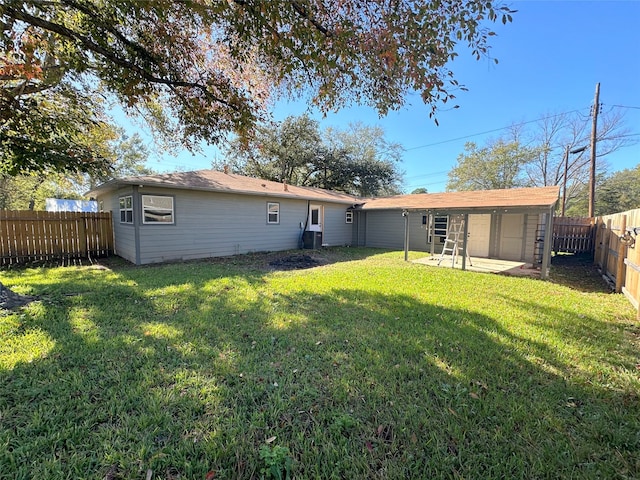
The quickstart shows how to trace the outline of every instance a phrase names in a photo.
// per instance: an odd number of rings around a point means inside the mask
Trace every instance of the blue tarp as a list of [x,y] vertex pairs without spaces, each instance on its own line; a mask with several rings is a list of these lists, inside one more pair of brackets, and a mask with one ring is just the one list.
[[46,211],[51,212],[98,212],[98,205],[97,201],[77,200],[62,199],[46,198]]

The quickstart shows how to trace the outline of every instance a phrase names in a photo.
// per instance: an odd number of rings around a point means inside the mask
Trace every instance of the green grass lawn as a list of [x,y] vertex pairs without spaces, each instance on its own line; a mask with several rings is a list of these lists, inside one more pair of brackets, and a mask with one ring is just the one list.
[[0,479],[130,479],[325,478],[347,479],[468,478],[638,478],[640,474],[640,329],[630,303],[622,296],[537,280],[457,271],[403,262],[403,253],[348,248],[319,254],[336,261],[312,269],[282,272],[264,268],[268,257],[257,255],[225,260],[143,267],[112,263],[110,268],[40,268],[0,272],[0,281],[17,293],[39,296],[39,300],[17,311],[0,313]]

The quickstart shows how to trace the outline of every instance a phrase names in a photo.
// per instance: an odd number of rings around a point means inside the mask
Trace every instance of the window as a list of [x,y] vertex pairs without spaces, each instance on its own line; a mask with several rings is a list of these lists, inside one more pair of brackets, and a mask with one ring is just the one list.
[[143,224],[174,224],[174,206],[173,197],[168,196],[148,195],[142,195]]
[[101,199],[98,203],[98,211],[100,212],[104,212],[104,201],[102,200]]
[[349,224],[353,223],[353,212],[349,210],[350,211],[346,211],[345,222],[345,223]]
[[279,224],[279,203],[273,202],[267,202],[267,224]]
[[133,223],[133,207],[132,196],[119,197],[120,223]]
[[[433,220],[433,233],[436,238],[436,242],[444,243],[447,234],[448,220],[448,216],[435,216]],[[429,232],[428,243],[431,243],[431,232]]]

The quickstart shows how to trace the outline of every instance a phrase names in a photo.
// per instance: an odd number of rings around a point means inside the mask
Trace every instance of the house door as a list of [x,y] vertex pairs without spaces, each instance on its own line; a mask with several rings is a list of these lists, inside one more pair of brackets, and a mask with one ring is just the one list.
[[322,224],[323,226],[323,208],[321,205],[317,205],[311,204],[309,211],[308,230],[310,231],[323,232]]
[[489,255],[491,220],[491,214],[470,214],[468,222],[468,252],[470,256],[487,258]]

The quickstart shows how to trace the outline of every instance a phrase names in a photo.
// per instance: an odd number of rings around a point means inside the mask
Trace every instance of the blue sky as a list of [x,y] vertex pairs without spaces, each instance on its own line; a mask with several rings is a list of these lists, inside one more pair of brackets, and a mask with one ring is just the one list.
[[[475,60],[469,51],[461,48],[460,55],[451,65],[456,78],[470,90],[457,92],[458,109],[438,112],[439,127],[429,117],[429,108],[421,103],[418,95],[408,97],[409,105],[380,119],[373,109],[365,107],[352,107],[323,118],[317,111],[309,110],[304,102],[280,103],[275,106],[274,116],[277,121],[289,115],[311,114],[319,120],[321,127],[345,127],[351,122],[382,126],[389,141],[400,143],[405,149],[400,169],[405,172],[405,192],[424,186],[430,192],[444,191],[448,172],[455,164],[467,140],[480,144],[503,133],[499,129],[516,123],[532,121],[548,115],[578,110],[586,117],[593,101],[596,84],[600,83],[600,100],[604,110],[611,108],[624,111],[626,128],[637,137],[638,143],[615,152],[607,158],[611,171],[634,167],[640,163],[640,0],[616,1],[515,1],[506,3],[517,11],[509,25],[495,24],[494,28],[498,35],[492,38],[492,56],[500,60],[497,65],[490,59]],[[193,155],[186,151],[177,156],[155,155],[147,164],[158,171],[189,170],[209,168],[213,157],[220,154],[215,148],[205,148],[203,152]]]

